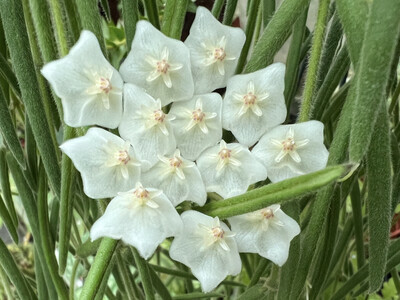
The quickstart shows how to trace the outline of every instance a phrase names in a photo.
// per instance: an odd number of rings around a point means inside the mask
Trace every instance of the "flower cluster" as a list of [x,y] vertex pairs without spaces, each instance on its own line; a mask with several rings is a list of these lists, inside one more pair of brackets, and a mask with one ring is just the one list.
[[[195,210],[187,210],[179,215],[175,208],[184,201],[191,201],[202,207],[207,201],[207,192],[214,192],[225,198],[245,193],[250,185],[268,178],[274,182],[325,168],[328,153],[323,143],[323,125],[316,121],[283,126],[287,111],[283,95],[285,66],[278,62],[254,73],[233,76],[245,38],[243,30],[221,25],[206,8],[199,7],[188,38],[185,43],[166,37],[146,21],[139,21],[130,52],[118,71],[112,67],[103,55],[95,37],[91,32],[83,31],[79,40],[67,56],[44,66],[42,72],[63,102],[65,124],[74,127],[98,125],[89,129],[85,135],[68,141],[61,145],[62,151],[69,156],[82,176],[84,191],[91,198],[113,197],[104,214],[92,226],[90,234],[92,240],[105,236],[121,240],[135,247],[144,258],[150,258],[159,244],[167,237],[174,237],[170,249],[171,258],[189,266],[202,285],[203,292],[212,290],[228,275],[237,275],[241,269],[240,252],[257,253],[281,266],[287,259],[290,242],[300,231],[298,224],[275,205],[250,213],[228,219],[230,226]],[[228,143],[222,140],[223,129],[231,131],[237,142]],[[213,90],[225,87],[224,99]],[[112,132],[102,128],[118,129],[119,136]]]

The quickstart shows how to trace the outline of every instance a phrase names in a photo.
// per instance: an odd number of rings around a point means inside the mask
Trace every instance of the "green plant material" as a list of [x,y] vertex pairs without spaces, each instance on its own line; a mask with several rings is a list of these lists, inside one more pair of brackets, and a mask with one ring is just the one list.
[[400,94],[400,82],[399,82],[393,94],[391,104],[390,102],[389,113],[390,115],[393,114],[394,108],[395,110],[396,105],[398,102]]
[[0,185],[3,198],[7,207],[7,210],[11,217],[13,221],[14,227],[18,228],[18,219],[13,200],[10,185],[9,177],[8,168],[6,160],[6,150],[0,148]]
[[260,9],[260,5],[261,1],[259,0],[252,0],[250,3],[248,16],[248,20],[246,26],[245,35],[246,33],[246,39],[239,58],[236,70],[236,73],[241,73],[243,70],[248,54],[251,44],[253,40],[254,32],[256,24],[256,20],[257,14]]
[[146,300],[153,300],[155,299],[154,295],[153,286],[150,274],[149,273],[149,266],[148,266],[146,261],[141,257],[139,253],[136,249],[132,247],[131,249],[133,254],[136,266],[141,278],[142,283],[146,297]]
[[322,115],[326,110],[329,100],[337,87],[343,79],[347,73],[349,69],[350,65],[350,60],[347,49],[345,45],[340,51],[337,56],[331,67],[325,77],[325,79],[322,84],[315,97],[314,103],[313,107],[311,111],[311,119],[321,119]]
[[397,17],[400,10],[400,1],[381,0],[383,1],[373,1],[366,27],[365,38],[361,52],[361,60],[356,72],[358,72],[356,81],[357,89],[353,114],[353,118],[350,136],[350,160],[356,162],[361,161],[369,146],[373,132],[374,125],[377,119],[378,115],[386,89],[394,53],[400,29],[400,19]]
[[0,88],[0,130],[8,147],[15,158],[22,168],[25,169],[26,167],[25,159],[23,151],[21,145],[14,128],[13,123],[8,105],[4,94]]
[[108,285],[109,278],[114,268],[116,259],[116,256],[114,255],[108,265],[101,281],[101,282],[100,286],[96,292],[96,296],[95,296],[94,300],[103,300],[104,298],[104,294],[109,290]]
[[275,11],[276,7],[276,1],[274,0],[263,0],[262,4],[263,14],[263,22],[264,28],[268,25],[269,21],[272,17]]
[[[292,271],[296,269],[300,253],[300,234],[291,241],[288,260],[286,262],[282,267],[280,276],[279,287],[277,298],[278,300],[282,300],[289,299],[290,295],[290,292],[294,277],[294,272]],[[292,202],[284,203],[282,206],[282,210],[289,216],[299,223],[300,221],[300,206],[298,201],[294,201]]]
[[248,286],[248,288],[250,288],[258,283],[259,280],[262,275],[267,267],[269,263],[269,261],[263,258],[261,258],[261,262],[260,262],[255,270]]
[[214,217],[214,216],[218,216],[222,219],[233,216],[248,213],[271,205],[276,203],[280,203],[300,197],[315,191],[324,186],[337,180],[347,172],[349,166],[339,165],[340,166],[329,167],[323,170],[293,178],[280,182],[267,185],[263,187],[250,191],[245,194],[220,201],[210,203],[199,209],[202,212]]
[[33,237],[35,241],[35,245],[38,251],[39,258],[47,284],[49,295],[51,299],[56,298],[57,293],[54,287],[52,279],[50,275],[49,269],[51,266],[46,265],[45,252],[42,246],[42,239],[39,228],[38,213],[37,206],[33,192],[29,186],[19,166],[11,154],[7,152],[6,157],[7,163],[15,183],[22,203],[30,226]]
[[343,26],[343,29],[347,37],[347,42],[350,56],[354,66],[358,65],[360,54],[360,49],[362,48],[365,30],[365,26],[369,9],[368,6],[368,1],[362,0],[354,0],[350,1],[344,0],[336,0],[336,9],[340,19]]
[[15,1],[11,2],[3,0],[0,3],[0,9],[7,41],[9,47],[14,69],[21,89],[22,98],[24,102],[26,111],[28,115],[36,141],[40,153],[51,185],[56,195],[60,195],[60,171],[57,159],[56,150],[54,149],[52,140],[40,94],[38,88],[38,84],[31,54],[26,46],[29,42],[22,13],[23,9],[20,1]]
[[[338,300],[342,299],[352,291],[356,287],[365,280],[368,276],[370,265],[367,263],[349,278],[335,293],[331,298],[333,300]],[[395,267],[400,264],[400,239],[398,239],[389,246],[389,250],[388,255],[389,259],[386,265],[386,271],[385,273],[389,272]],[[355,293],[356,294],[365,291],[368,287],[368,285],[364,285],[360,290]]]
[[302,104],[300,110],[298,118],[299,122],[304,122],[309,120],[311,116],[311,112],[317,79],[318,72],[318,68],[321,58],[322,49],[323,43],[326,24],[328,19],[328,15],[329,7],[330,0],[319,0],[319,7],[317,21],[314,32],[312,45],[307,72],[304,91],[303,96]]
[[350,196],[354,221],[355,239],[357,255],[357,265],[358,269],[362,267],[365,263],[364,242],[363,222],[362,211],[362,201],[358,183],[356,183],[352,188]]
[[13,240],[17,245],[19,240],[18,236],[17,229],[17,228],[12,219],[9,213],[1,195],[0,196],[0,215],[1,219],[4,223]]
[[160,29],[159,13],[158,12],[157,1],[155,0],[145,0],[147,1],[143,1],[143,2],[147,16],[150,22],[155,28]]
[[254,49],[250,59],[247,64],[245,70],[246,73],[253,72],[259,69],[263,68],[272,63],[274,55],[282,46],[289,36],[293,26],[297,20],[308,6],[311,0],[285,0],[278,9],[271,19]]
[[90,299],[94,298],[109,264],[112,258],[115,249],[119,241],[108,238],[103,238],[100,245],[99,250],[98,250],[94,261],[91,267],[87,276],[80,295],[80,299]]
[[301,49],[305,34],[308,10],[304,10],[297,21],[295,23],[293,27],[293,32],[292,39],[289,50],[286,62],[285,83],[284,98],[285,96],[286,105],[288,109],[287,119],[291,116],[289,114],[292,101],[295,95],[297,87],[299,74],[300,56]]
[[165,7],[162,26],[162,32],[166,35],[172,38],[180,40],[184,23],[189,0],[168,0]]
[[[38,299],[49,299],[49,296],[47,290],[47,286],[45,278],[43,273],[43,269],[40,263],[36,263],[34,264],[35,268],[35,279]],[[39,262],[39,256],[37,252],[37,249],[35,249],[34,256],[35,262]]]
[[[98,8],[98,0],[86,0],[84,1],[75,1],[80,18],[82,27],[83,29],[87,29],[95,34],[97,38],[104,55],[107,56],[106,51],[105,42],[103,36],[101,23],[101,19]],[[147,2],[149,1],[145,1],[145,3]]]
[[224,0],[215,0],[212,8],[211,12],[216,19],[220,19],[219,18],[224,2]]
[[116,260],[119,271],[123,285],[125,290],[126,296],[129,300],[137,299],[139,297],[138,296],[135,292],[133,285],[135,283],[130,282],[129,277],[129,269],[126,264],[122,259],[120,253],[116,253]]
[[41,168],[39,172],[39,186],[37,200],[37,205],[39,226],[39,230],[41,237],[41,243],[44,253],[44,257],[50,273],[50,275],[57,290],[58,298],[68,300],[68,291],[66,286],[62,278],[58,274],[58,266],[53,247],[49,227],[48,209],[47,202],[47,184],[43,168]]
[[214,297],[219,297],[217,298],[223,297],[223,295],[219,293],[214,292],[208,293],[201,293],[198,292],[194,293],[190,293],[173,297],[174,300],[178,300],[195,299],[200,299]]
[[341,112],[347,96],[352,81],[351,80],[345,84],[335,93],[330,101],[329,105],[325,110],[320,118],[322,123],[327,123],[332,120],[337,120]]
[[109,0],[100,0],[100,4],[106,17],[107,21],[111,20],[111,14],[110,7],[108,1]]
[[47,88],[45,79],[40,73],[40,69],[43,65],[43,63],[40,52],[39,47],[36,41],[36,37],[31,13],[29,7],[29,0],[22,0],[25,22],[27,30],[33,61],[35,67],[35,71],[43,104],[51,136],[57,156],[57,160],[59,160],[59,153],[58,144],[56,138],[54,122],[53,118],[57,118],[57,110],[52,101],[49,89]]
[[[400,294],[400,277],[398,272],[396,268],[395,268],[390,272],[392,277],[391,279],[393,284],[394,284],[395,288],[394,294],[390,295],[387,295],[385,292],[384,295],[385,297],[389,298]],[[388,283],[384,283],[385,288],[383,289],[384,291],[386,286],[385,285],[386,284]],[[389,282],[390,284],[390,279]]]
[[71,278],[70,277],[69,292],[69,299],[72,300],[74,299],[75,287],[75,283],[77,270],[80,264],[80,260],[79,259],[75,259],[74,263],[72,267]]
[[64,0],[63,3],[64,3],[65,11],[67,18],[68,25],[69,30],[67,32],[69,39],[69,40],[72,44],[76,43],[79,38],[82,29],[81,26],[80,19],[76,17],[78,14],[76,4],[74,0]]
[[27,281],[22,274],[18,268],[12,256],[4,243],[2,239],[0,239],[0,264],[6,273],[11,282],[13,283],[20,298],[21,299],[38,299],[35,295]]
[[263,284],[258,284],[248,289],[237,298],[237,300],[245,300],[252,299],[265,300],[267,299],[268,291],[268,287]]
[[[136,28],[136,23],[137,23],[139,19],[138,4],[138,0],[122,0],[122,11],[123,15],[124,27],[128,52],[130,51],[133,39],[135,34]],[[168,8],[168,4],[167,2],[167,6]]]
[[77,250],[76,254],[81,258],[86,258],[91,255],[94,255],[98,249],[100,245],[101,240],[99,239],[92,242],[89,238],[87,241],[80,245],[80,246]]
[[381,107],[378,119],[372,137],[374,142],[370,144],[370,148],[367,153],[367,168],[368,192],[367,196],[368,214],[368,225],[370,238],[369,247],[369,292],[374,292],[380,288],[385,274],[385,270],[389,240],[389,236],[391,225],[391,172],[390,137],[388,117],[385,104]]
[[159,277],[149,265],[148,264],[148,268],[151,278],[151,280],[155,289],[161,298],[161,299],[166,300],[171,300],[172,298],[168,290]]
[[15,75],[9,65],[5,57],[0,52],[0,73],[4,79],[6,79],[9,85],[17,96],[19,98],[21,98],[20,88],[19,88],[17,79]]
[[236,9],[238,0],[227,0],[226,3],[223,19],[223,24],[226,25],[230,26],[232,24],[233,20],[234,13]]

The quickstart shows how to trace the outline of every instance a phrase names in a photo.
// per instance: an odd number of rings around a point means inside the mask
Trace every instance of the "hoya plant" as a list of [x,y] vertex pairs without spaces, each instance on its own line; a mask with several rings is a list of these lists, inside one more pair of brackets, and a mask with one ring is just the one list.
[[398,299],[400,292],[400,104],[400,0],[200,0],[0,0],[0,259],[0,297],[7,299],[331,299]]

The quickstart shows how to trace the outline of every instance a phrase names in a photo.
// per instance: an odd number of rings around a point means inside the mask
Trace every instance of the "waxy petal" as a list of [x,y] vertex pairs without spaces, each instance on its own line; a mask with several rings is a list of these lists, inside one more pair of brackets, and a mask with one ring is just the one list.
[[[83,30],[78,41],[71,49],[68,55],[63,58],[46,64],[41,71],[43,75],[50,83],[56,94],[61,98],[64,111],[64,120],[68,126],[77,127],[91,125],[98,125],[110,128],[116,128],[120,121],[122,114],[122,91],[123,81],[119,74],[104,57],[101,50],[98,42],[94,34],[89,31]],[[106,84],[101,91],[101,77]]]

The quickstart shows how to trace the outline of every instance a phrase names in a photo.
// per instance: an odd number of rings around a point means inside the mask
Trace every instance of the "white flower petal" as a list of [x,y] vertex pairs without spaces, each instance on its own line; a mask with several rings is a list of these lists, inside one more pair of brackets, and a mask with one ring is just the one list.
[[[190,64],[190,55],[188,50],[182,42],[165,36],[155,28],[148,21],[139,21],[136,26],[136,31],[130,52],[125,60],[122,64],[120,70],[122,76],[125,81],[139,86],[145,89],[152,97],[161,99],[163,107],[173,101],[179,101],[186,100],[192,97],[194,88]],[[148,62],[155,62],[160,61],[165,58],[170,68],[166,70],[168,76],[157,76],[153,75],[150,80],[146,80],[154,71],[156,66]],[[169,54],[166,56],[166,50]],[[159,74],[164,75],[164,74],[159,72]]]
[[[210,92],[218,88],[225,87],[228,78],[234,74],[238,59],[246,38],[244,32],[240,29],[223,25],[215,19],[211,13],[205,7],[198,6],[194,22],[190,30],[190,34],[184,43],[190,50],[192,69],[195,86],[195,94],[200,94]],[[222,47],[225,55],[225,59],[215,61],[213,57],[213,49]],[[220,46],[225,43],[224,47]]]
[[[110,128],[116,128],[120,121],[122,113],[122,91],[123,81],[119,74],[104,57],[97,40],[94,34],[86,30],[82,32],[78,41],[71,49],[68,55],[63,58],[46,64],[41,71],[43,75],[50,83],[56,94],[61,98],[64,111],[64,119],[67,125],[74,127],[93,125],[98,125]],[[101,77],[108,84],[102,88],[99,86]],[[109,108],[103,102],[104,97],[109,104]]]
[[[300,228],[296,221],[291,218],[278,208],[279,209],[274,209],[274,216],[270,219],[266,220],[259,211],[243,215],[228,218],[233,230],[236,234],[235,238],[237,242],[239,251],[244,252],[256,253],[272,261],[281,267],[287,260],[289,252],[290,242],[294,237],[300,233]],[[262,225],[267,222],[269,223],[266,227]],[[273,208],[277,205],[274,205],[269,208]]]
[[155,110],[159,110],[157,102],[151,96],[147,94],[140,88],[131,84],[124,84],[124,113],[119,128],[120,135],[125,139],[131,141],[134,148],[140,160],[144,160],[149,162],[152,167],[158,160],[158,155],[164,155],[173,151],[176,147],[175,137],[168,117],[165,117],[162,122],[155,122],[153,114]]
[[85,136],[69,140],[60,146],[63,152],[70,157],[76,168],[81,174],[84,187],[84,192],[90,197],[95,199],[115,196],[119,192],[124,192],[130,190],[140,178],[141,168],[139,165],[133,148],[129,146],[128,150],[129,160],[125,163],[117,159],[118,152],[126,150],[125,141],[119,137],[103,129],[97,128],[90,128]]
[[[222,245],[217,242],[211,244],[206,241],[210,240],[208,229],[214,226],[214,219],[196,211],[186,211],[181,215],[184,226],[182,232],[176,236],[171,245],[170,252],[171,258],[180,262],[191,268],[193,275],[200,281],[203,292],[208,292],[216,288],[221,281],[228,275],[237,275],[241,269],[241,261],[238,252],[235,240],[231,237],[224,237],[224,243],[228,246],[229,251],[223,249]],[[229,228],[222,222],[219,224],[224,231],[229,232]]]
[[[215,93],[210,94],[198,95],[194,96],[191,100],[177,103],[173,103],[170,113],[178,117],[172,122],[171,122],[177,142],[177,146],[181,151],[183,156],[194,161],[206,149],[211,146],[214,146],[222,137],[221,111],[222,107],[222,101],[220,95]],[[195,122],[192,117],[192,112],[199,108],[197,107],[197,103],[200,98],[202,106],[201,109],[205,114],[203,121],[199,123]],[[204,124],[207,128],[208,132],[206,134],[201,128],[200,123]]]
[[239,144],[227,144],[226,147],[231,150],[231,158],[235,159],[234,163],[223,163],[219,156],[221,150],[219,145],[209,148],[203,152],[197,161],[197,164],[208,192],[215,192],[224,198],[227,198],[242,194],[246,192],[250,184],[260,181],[265,180],[267,176],[267,172],[264,166],[245,148]]
[[[115,239],[121,239],[126,243],[134,246],[145,259],[149,259],[159,245],[166,237],[178,235],[182,228],[182,222],[178,214],[170,202],[164,194],[159,194],[151,199],[158,206],[153,208],[147,205],[135,205],[133,198],[126,193],[116,197],[111,201],[102,217],[98,219],[92,227],[90,234],[92,240],[102,237],[109,237]],[[154,189],[146,189],[149,191],[154,191]]]
[[[248,74],[234,76],[228,82],[227,89],[223,103],[223,127],[231,131],[240,143],[249,146],[254,145],[267,130],[284,122],[286,117],[287,112],[284,99],[284,82],[285,66],[281,63],[275,63],[261,70]],[[243,97],[250,92],[256,96],[254,104],[244,104]],[[242,95],[242,99],[238,101],[239,95]],[[268,94],[267,98],[264,97]]]
[[[253,149],[252,152],[257,159],[267,168],[268,176],[272,182],[275,182],[316,171],[325,168],[329,153],[323,143],[323,124],[318,121],[310,121],[301,123],[289,125],[283,125],[275,127],[264,135]],[[300,141],[300,147],[295,149],[301,162],[297,162],[292,158],[290,154],[286,155],[279,146],[276,141],[284,141],[288,136],[289,129],[293,130],[293,138],[296,146],[296,141]],[[307,143],[303,142],[308,139]]]

